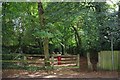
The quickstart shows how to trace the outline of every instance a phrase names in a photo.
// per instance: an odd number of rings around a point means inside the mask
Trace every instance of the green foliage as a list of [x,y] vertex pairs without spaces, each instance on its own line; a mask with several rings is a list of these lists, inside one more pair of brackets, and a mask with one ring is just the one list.
[[99,45],[98,46],[99,40],[98,42],[99,33],[98,32],[99,30],[97,26],[98,26],[96,18],[94,17],[95,13],[94,15],[93,11],[90,10],[89,13],[86,13],[84,23],[86,24],[84,24],[82,29],[83,33],[81,36],[83,37],[81,39],[83,47],[86,51],[87,50],[94,48],[97,49]]
[[[15,2],[17,3],[3,3],[2,12],[3,17],[2,22],[2,33],[3,45],[6,46],[13,46],[17,45],[28,46],[30,47],[28,48],[34,51],[42,52],[42,46],[43,38],[48,37],[49,39],[49,43],[53,46],[49,48],[54,48],[56,47],[61,48],[61,46],[64,46],[64,48],[68,49],[71,47],[77,47],[77,43],[78,43],[75,39],[75,32],[72,27],[73,26],[75,27],[80,37],[81,43],[81,48],[86,51],[90,49],[103,50],[108,49],[109,51],[110,47],[110,39],[111,37],[110,32],[115,32],[114,37],[114,41],[115,49],[119,48],[120,39],[119,35],[120,29],[118,26],[117,18],[116,14],[114,15],[116,12],[114,6],[110,6],[103,3],[82,2],[80,3],[74,2],[66,3],[68,2],[61,3],[51,2],[47,3],[43,3],[44,12],[45,20],[45,29],[43,30],[41,29],[38,12],[38,7],[37,3],[19,3]],[[34,46],[33,45],[37,47],[36,49],[31,49],[31,47],[29,46]],[[110,10],[115,12],[111,13]],[[7,53],[10,52],[6,50]],[[101,12],[98,11],[102,10],[101,11]],[[28,51],[28,52],[32,52],[30,51]],[[102,45],[99,44],[104,44]],[[40,48],[39,50],[37,49]]]
[[23,68],[26,70],[31,71],[36,71],[44,69],[41,67],[31,66],[27,66]]
[[35,37],[42,38],[49,37],[47,38],[52,38],[53,37],[52,33],[51,33],[46,30],[47,31],[40,30],[42,31],[37,31],[33,34]]
[[2,60],[20,60],[24,59],[24,55],[20,54],[12,53],[14,54],[9,54],[5,53],[7,54],[2,54]]
[[11,62],[7,63],[3,62],[5,63],[2,63],[2,69],[21,69],[22,66],[17,65]]

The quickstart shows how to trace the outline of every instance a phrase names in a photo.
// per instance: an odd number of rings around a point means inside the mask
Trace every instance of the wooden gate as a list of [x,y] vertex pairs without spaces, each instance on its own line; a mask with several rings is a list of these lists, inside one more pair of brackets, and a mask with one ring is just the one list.
[[58,64],[58,60],[56,55],[52,55],[50,61],[51,59],[51,64],[54,68],[59,67],[73,68],[79,68],[80,66],[80,58],[79,54],[77,55],[61,55],[61,62],[60,60],[61,64],[59,66]]
[[[79,68],[79,64],[80,60],[79,57],[81,56],[77,55],[61,55],[61,64],[60,65],[56,64],[58,63],[57,56],[58,55],[51,55],[50,58],[50,63],[53,68],[62,67],[67,68],[71,67],[69,68]],[[20,64],[24,65],[25,63],[25,66],[32,66],[43,67],[44,65],[44,55],[35,55],[21,54],[25,57],[24,58],[17,60],[2,60],[2,63],[14,63],[20,65]],[[8,55],[10,55],[9,53]]]

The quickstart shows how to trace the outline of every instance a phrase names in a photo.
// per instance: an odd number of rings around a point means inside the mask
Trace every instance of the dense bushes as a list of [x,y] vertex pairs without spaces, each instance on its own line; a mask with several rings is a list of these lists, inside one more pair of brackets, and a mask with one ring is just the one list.
[[2,54],[2,60],[15,60],[24,59],[24,55],[15,53],[9,54],[4,54],[6,53]]
[[[28,54],[42,54],[43,52],[42,48],[41,48],[38,46],[29,46],[25,45],[21,47],[23,49],[21,49],[23,53]],[[2,51],[3,55],[5,52],[6,54],[9,53],[19,53],[19,46],[14,46],[16,45],[12,46],[2,46]]]

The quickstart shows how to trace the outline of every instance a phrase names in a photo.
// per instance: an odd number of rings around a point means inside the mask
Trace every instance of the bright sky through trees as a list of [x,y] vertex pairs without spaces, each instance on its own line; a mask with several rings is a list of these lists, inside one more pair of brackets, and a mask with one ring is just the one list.
[[[116,4],[120,1],[118,0],[108,0],[106,1],[109,5],[114,6],[114,4]],[[115,8],[116,11],[118,11],[118,5],[116,5]]]

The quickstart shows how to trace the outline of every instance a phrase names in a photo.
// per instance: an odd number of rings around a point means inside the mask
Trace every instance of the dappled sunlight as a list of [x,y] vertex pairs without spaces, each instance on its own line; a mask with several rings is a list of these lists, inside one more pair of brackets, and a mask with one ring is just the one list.
[[9,75],[8,78],[15,78],[20,76],[17,74],[13,74],[15,75]]
[[74,76],[72,75],[78,75],[78,73],[75,73],[70,75]]
[[64,74],[57,74],[61,76],[62,75]]
[[40,74],[40,72],[35,72],[37,73],[33,73],[37,75],[38,74]]
[[58,76],[56,75],[49,75],[47,76],[42,77],[44,78],[54,78]]
[[2,9],[1,13],[2,21],[2,45],[1,43],[2,50],[1,54],[2,60],[0,60],[2,67],[2,72],[0,69],[0,75],[4,78],[61,78],[114,78],[118,77],[118,72],[116,71],[120,69],[119,59],[118,58],[120,51],[120,22],[120,4],[113,0],[101,3],[97,2],[94,3],[95,0],[92,2],[81,2],[83,3],[78,2],[72,3],[74,2],[67,3],[65,2],[59,3],[60,2],[50,3],[40,1],[36,3],[7,3],[7,2],[0,4]]
[[[118,77],[118,72],[114,71],[101,71],[93,72],[95,71],[87,72],[82,72],[78,71],[80,72],[73,71],[73,69],[62,69],[62,68],[57,70],[51,71],[47,71],[49,72],[43,71],[45,70],[33,72],[29,71],[26,72],[25,70],[25,72],[21,70],[22,71],[18,70],[5,70],[8,72],[3,73],[5,79],[6,78],[99,78],[97,77],[102,78],[114,78]],[[14,73],[11,72],[14,71]]]
[[30,73],[27,72],[24,72],[20,73],[20,75],[26,75]]
[[39,77],[42,75],[38,74],[40,75],[36,74],[38,75],[34,74],[31,74],[26,76],[29,76],[30,78]]
[[63,64],[61,65],[53,65],[56,66],[75,66],[77,64]]

